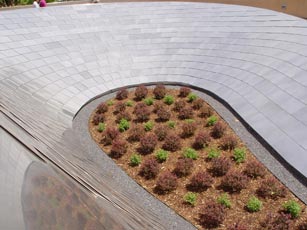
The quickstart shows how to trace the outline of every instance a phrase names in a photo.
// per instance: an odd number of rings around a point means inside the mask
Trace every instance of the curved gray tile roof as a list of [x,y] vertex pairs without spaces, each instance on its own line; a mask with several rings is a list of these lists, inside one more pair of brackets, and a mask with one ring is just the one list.
[[[71,127],[73,118],[82,106],[97,95],[122,86],[161,81],[178,82],[200,87],[213,93],[225,101],[267,142],[292,166],[307,178],[307,21],[299,18],[267,10],[241,6],[199,3],[149,2],[151,3],[116,3],[51,7],[43,9],[28,9],[0,12],[0,86],[1,110],[28,133],[34,137],[32,145],[42,152],[48,153],[48,142],[55,143],[59,142],[66,130]],[[63,159],[76,161],[71,151],[67,151],[67,156],[50,152],[48,157],[63,164]],[[1,124],[6,129],[8,125],[2,115]]]

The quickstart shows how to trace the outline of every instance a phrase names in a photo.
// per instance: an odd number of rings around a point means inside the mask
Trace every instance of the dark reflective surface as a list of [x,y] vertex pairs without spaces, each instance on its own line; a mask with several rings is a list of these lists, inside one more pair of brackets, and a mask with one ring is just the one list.
[[62,172],[37,159],[29,150],[3,129],[1,129],[0,139],[1,141],[0,175],[1,191],[0,202],[1,200],[0,217],[1,229],[27,229],[31,230],[50,229],[84,229],[88,230],[95,229],[125,229],[120,221],[113,218],[108,212],[115,214],[116,210],[109,204],[82,187]]
[[93,195],[76,185],[74,181],[73,181],[65,175],[61,174],[42,164],[34,161],[29,167],[25,176],[22,194],[22,204],[26,229],[36,230],[43,229],[73,229],[77,230],[112,229],[122,229],[124,228],[109,215],[105,212],[103,207],[101,207]]

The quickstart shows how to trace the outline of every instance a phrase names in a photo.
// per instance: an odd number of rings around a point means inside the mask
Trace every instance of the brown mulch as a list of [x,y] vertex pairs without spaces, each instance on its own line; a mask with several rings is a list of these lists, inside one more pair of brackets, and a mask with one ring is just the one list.
[[[130,166],[130,159],[131,155],[138,152],[139,142],[129,142],[127,152],[120,158],[114,160],[125,172],[142,186],[155,197],[163,202],[198,228],[203,229],[198,220],[199,210],[210,199],[216,200],[219,195],[226,193],[219,187],[222,177],[214,177],[214,182],[212,186],[205,191],[197,193],[197,202],[195,206],[190,205],[184,202],[183,197],[189,191],[186,186],[193,175],[200,170],[208,170],[212,164],[207,157],[207,150],[213,147],[218,148],[221,144],[221,138],[211,138],[209,145],[201,150],[197,150],[199,157],[194,163],[194,167],[191,174],[186,177],[178,178],[178,189],[163,195],[155,193],[156,179],[147,180],[138,174],[142,165],[134,167]],[[256,191],[264,179],[274,176],[267,170],[264,178],[252,179],[250,180],[247,188],[238,193],[230,193],[229,196],[232,204],[231,208],[227,210],[226,218],[223,223],[216,229],[229,229],[234,223],[239,222],[248,226],[248,229],[261,229],[260,224],[265,218],[268,213],[277,213],[282,211],[282,206],[286,200],[295,200],[300,204],[302,211],[300,217],[292,220],[291,229],[298,229],[299,224],[307,222],[306,206],[288,190],[285,198],[280,198],[275,200],[259,198],[262,202],[263,206],[259,212],[251,213],[245,210],[245,206],[248,200],[252,196],[256,196]],[[167,170],[172,171],[178,158],[182,156],[182,152],[185,147],[191,147],[194,140],[194,136],[187,138],[181,138],[182,146],[181,150],[174,152],[169,152],[169,156],[167,160],[160,164],[160,173]],[[253,155],[238,137],[239,142],[238,147],[247,149],[247,155],[246,160],[242,163],[238,164],[234,162],[232,157],[233,151],[229,150],[221,150],[221,156],[225,156],[232,160],[232,169],[243,171],[249,161],[257,159]],[[103,132],[97,132],[97,126],[91,122],[95,112],[94,110],[89,121],[89,127],[92,137],[105,153],[110,153],[111,146],[102,144]],[[107,102],[113,101],[105,115],[106,119],[104,123],[106,127],[119,127],[115,120],[114,109],[119,100],[113,98]],[[199,118],[199,110],[194,110],[193,120],[197,123],[197,129],[195,133],[197,133],[201,130],[211,130],[213,127],[207,127],[207,118]],[[181,135],[181,125],[184,121],[178,119],[178,113],[173,110],[173,105],[164,105],[170,106],[171,112],[171,116],[170,120],[176,122],[176,127],[171,131]],[[133,118],[130,122],[130,127],[135,123],[133,109],[138,102],[134,100],[134,91],[129,91],[129,95],[127,99],[121,100],[121,102],[133,101],[133,107],[126,107],[126,111],[130,113]],[[159,141],[153,153],[145,155],[141,155],[143,161],[149,157],[154,156],[156,151],[162,148],[163,141]],[[167,95],[172,95],[177,100],[183,100],[178,95],[179,90],[167,88]],[[234,131],[230,128],[226,122],[214,111],[214,115],[227,126],[226,134],[235,135]],[[149,119],[156,125],[161,122],[156,121],[157,115],[152,112]],[[121,138],[128,140],[129,130],[124,132],[120,133]],[[150,93],[146,96],[154,98],[152,89],[148,88]],[[153,104],[149,107],[153,110]],[[149,132],[153,132],[154,129]]]

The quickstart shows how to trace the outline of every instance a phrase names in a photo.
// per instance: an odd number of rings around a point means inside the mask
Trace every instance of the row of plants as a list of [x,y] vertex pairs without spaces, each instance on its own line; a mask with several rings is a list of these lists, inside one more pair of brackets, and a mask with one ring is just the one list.
[[[115,98],[100,104],[94,112],[91,118],[91,127],[92,135],[102,148],[106,152],[131,176],[139,183],[165,202],[169,202],[182,215],[193,213],[199,217],[189,218],[197,227],[202,226],[207,228],[220,227],[222,223],[226,222],[229,229],[237,224],[244,225],[244,223],[227,221],[227,213],[231,212],[248,213],[255,215],[265,209],[265,213],[258,215],[257,225],[262,229],[278,229],[279,224],[289,227],[281,229],[289,229],[299,219],[302,208],[302,204],[297,201],[277,179],[270,175],[261,163],[256,160],[223,119],[201,98],[196,95],[190,88],[182,87],[178,90],[168,89],[163,85],[157,85],[152,89],[141,84],[133,92],[123,88],[117,92]],[[239,210],[236,204],[232,204],[231,200],[240,199],[241,194],[246,197]],[[269,212],[266,203],[275,202],[275,212]],[[181,194],[174,202],[170,202],[171,194]],[[246,229],[242,227],[233,229]],[[182,206],[182,202],[187,205]]]

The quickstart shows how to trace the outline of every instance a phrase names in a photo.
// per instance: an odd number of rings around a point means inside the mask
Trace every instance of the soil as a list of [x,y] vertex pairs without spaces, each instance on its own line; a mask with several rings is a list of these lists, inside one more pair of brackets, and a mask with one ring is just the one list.
[[[197,204],[194,206],[185,202],[183,198],[188,191],[187,185],[194,174],[200,171],[209,171],[212,163],[208,158],[208,150],[212,148],[217,148],[221,149],[221,155],[231,159],[232,163],[231,169],[237,171],[243,172],[247,163],[253,160],[258,161],[244,144],[237,136],[238,143],[237,148],[246,148],[246,158],[244,162],[237,164],[233,158],[233,150],[223,150],[219,147],[222,145],[222,138],[212,138],[208,145],[197,151],[199,155],[198,159],[194,161],[194,166],[190,175],[184,177],[178,178],[178,187],[173,191],[163,194],[157,193],[155,188],[157,179],[159,175],[154,179],[146,179],[139,174],[142,164],[133,167],[130,163],[130,156],[136,153],[141,155],[142,163],[148,158],[154,156],[157,150],[162,149],[163,141],[159,141],[153,152],[145,155],[138,152],[140,142],[128,142],[129,130],[120,133],[120,138],[127,140],[128,145],[127,152],[119,158],[113,160],[131,177],[151,194],[174,210],[198,228],[203,229],[208,227],[200,225],[199,218],[200,209],[205,205],[208,200],[216,200],[220,195],[226,192],[219,186],[223,177],[214,177],[213,185],[204,191],[197,192]],[[246,210],[246,206],[247,202],[251,196],[257,196],[256,191],[264,180],[270,177],[274,177],[267,169],[263,178],[250,179],[247,188],[238,193],[228,193],[231,203],[231,208],[227,209],[226,213],[226,217],[222,224],[217,229],[228,229],[236,223],[240,223],[249,227],[246,229],[263,229],[259,224],[265,220],[268,213],[278,213],[283,211],[283,204],[287,201],[294,200],[300,204],[302,211],[299,217],[291,220],[291,229],[299,229],[299,225],[303,223],[307,223],[307,211],[306,206],[287,189],[287,196],[275,200],[267,198],[258,197],[262,202],[262,209],[258,212],[251,213]],[[195,109],[193,112],[193,119],[197,126],[196,132],[193,136],[186,138],[181,138],[182,146],[180,150],[173,152],[169,152],[168,158],[164,163],[159,163],[160,169],[159,173],[166,171],[173,171],[178,158],[182,157],[182,153],[185,148],[193,146],[195,135],[200,131],[207,131],[210,133],[213,127],[207,125],[207,117],[199,117],[199,110]],[[131,101],[134,103],[131,107],[126,106],[126,111],[131,115],[130,128],[134,123],[145,124],[135,120],[134,108],[140,101],[135,100],[135,90],[129,90],[128,97],[122,100],[112,99],[107,101],[108,107],[108,111],[104,113],[106,119],[104,121],[105,127],[118,127],[118,123],[116,123],[116,115],[115,108],[117,103]],[[98,126],[93,123],[92,120],[98,110],[94,110],[89,121],[89,129],[93,138],[105,153],[110,154],[111,145],[105,145],[102,140],[105,133],[97,130]],[[181,135],[182,131],[181,126],[186,121],[178,119],[178,112],[174,111],[174,104],[170,105],[164,104],[171,110],[171,116],[170,121],[175,121],[176,125],[171,132]],[[227,127],[224,135],[236,135],[235,133],[217,112],[211,108],[214,116],[216,116],[220,122],[224,123]],[[167,95],[172,95],[175,100],[185,100],[189,103],[187,97],[179,97],[179,89],[167,88]],[[150,105],[151,113],[149,120],[153,122],[155,127],[159,123],[167,125],[167,121],[163,122],[157,120],[157,116],[153,111],[154,105]],[[154,98],[153,89],[148,87],[148,94],[145,98]],[[154,133],[154,128],[149,132]],[[154,103],[160,100],[154,99]],[[204,106],[210,106],[205,102]]]

